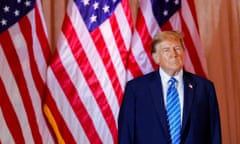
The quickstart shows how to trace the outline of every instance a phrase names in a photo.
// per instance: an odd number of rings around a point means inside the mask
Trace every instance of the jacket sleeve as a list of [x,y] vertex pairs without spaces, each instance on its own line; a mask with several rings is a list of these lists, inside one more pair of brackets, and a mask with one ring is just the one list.
[[220,144],[222,143],[221,136],[221,128],[220,117],[218,103],[216,94],[215,89],[213,83],[211,83],[210,88],[210,98],[209,102],[210,108],[210,121],[211,137],[211,144]]
[[129,83],[127,83],[124,96],[123,99],[122,106],[121,104],[118,120],[118,143],[121,144],[133,144],[134,142],[134,118],[135,120],[134,114],[135,108],[134,96],[133,91]]

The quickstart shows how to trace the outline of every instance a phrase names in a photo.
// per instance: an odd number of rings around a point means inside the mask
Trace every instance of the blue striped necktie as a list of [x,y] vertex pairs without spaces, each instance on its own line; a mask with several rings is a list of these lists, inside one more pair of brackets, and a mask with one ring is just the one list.
[[172,77],[169,81],[169,87],[167,93],[167,102],[166,106],[168,119],[169,129],[171,137],[172,144],[180,144],[181,134],[180,135],[181,126],[181,122],[180,105],[179,98],[177,90],[175,86],[176,86],[176,79]]

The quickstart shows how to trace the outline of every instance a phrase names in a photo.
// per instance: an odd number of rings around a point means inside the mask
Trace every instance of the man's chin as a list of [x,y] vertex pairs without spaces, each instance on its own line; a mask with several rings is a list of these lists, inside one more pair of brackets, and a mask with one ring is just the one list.
[[181,67],[173,67],[172,66],[171,71],[178,72],[183,68]]

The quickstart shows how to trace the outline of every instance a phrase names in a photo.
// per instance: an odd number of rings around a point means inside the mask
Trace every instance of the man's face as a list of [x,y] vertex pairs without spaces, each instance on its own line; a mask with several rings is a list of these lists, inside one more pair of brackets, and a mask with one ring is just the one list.
[[168,40],[157,44],[156,47],[156,52],[152,54],[154,61],[161,66],[162,69],[171,76],[173,76],[177,74],[183,67],[184,63],[184,59],[185,55],[184,54],[184,50],[179,40]]

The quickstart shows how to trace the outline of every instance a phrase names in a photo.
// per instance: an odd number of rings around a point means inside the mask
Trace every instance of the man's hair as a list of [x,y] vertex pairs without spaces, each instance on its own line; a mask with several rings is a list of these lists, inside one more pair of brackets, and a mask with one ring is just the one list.
[[183,39],[184,35],[183,32],[179,31],[161,31],[163,32],[158,32],[154,37],[152,43],[151,53],[155,53],[156,51],[156,46],[157,44],[167,40],[177,40],[175,41],[179,40],[183,48],[184,48],[184,44]]

